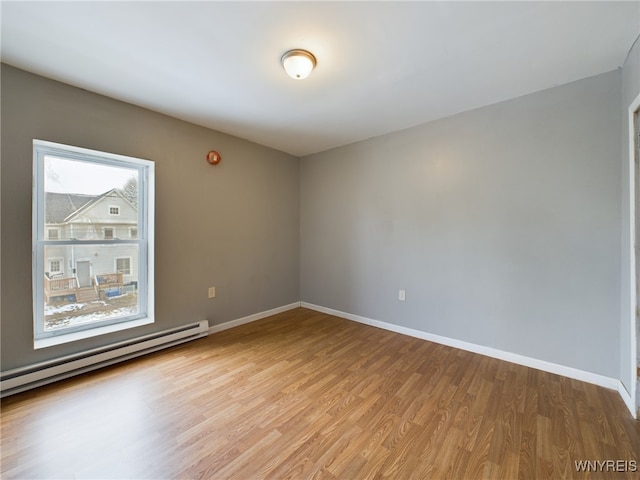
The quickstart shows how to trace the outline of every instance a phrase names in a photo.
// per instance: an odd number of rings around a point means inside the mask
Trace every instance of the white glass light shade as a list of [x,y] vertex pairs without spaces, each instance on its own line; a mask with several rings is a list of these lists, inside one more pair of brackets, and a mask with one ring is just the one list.
[[303,79],[309,76],[316,64],[316,59],[310,52],[303,50],[295,49],[297,50],[290,50],[283,55],[281,59],[282,64],[285,70],[290,77],[296,79]]

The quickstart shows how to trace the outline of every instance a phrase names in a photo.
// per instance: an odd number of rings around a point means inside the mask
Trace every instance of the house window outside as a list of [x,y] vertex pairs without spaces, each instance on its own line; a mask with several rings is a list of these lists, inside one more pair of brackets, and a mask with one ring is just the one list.
[[125,275],[130,275],[131,273],[131,258],[127,257],[123,258],[116,258],[116,272]]
[[130,238],[132,238],[133,239],[138,238],[138,229],[134,227],[129,228]]
[[50,276],[58,275],[63,273],[63,259],[59,258],[56,259],[52,258],[48,260],[48,264],[49,266],[48,271]]
[[[33,270],[34,336],[36,348],[48,345],[55,336],[55,344],[95,335],[116,324],[123,324],[117,329],[153,322],[153,246],[154,163],[150,161],[42,141],[34,139],[33,242]],[[130,238],[117,239],[114,226],[107,226],[111,215],[119,215],[122,223],[129,224]],[[124,288],[123,275],[137,286],[134,290]],[[56,234],[59,228],[49,228],[50,223],[58,225],[62,232],[73,232],[73,236]],[[64,271],[65,262],[72,270]],[[130,201],[133,194],[136,202]]]

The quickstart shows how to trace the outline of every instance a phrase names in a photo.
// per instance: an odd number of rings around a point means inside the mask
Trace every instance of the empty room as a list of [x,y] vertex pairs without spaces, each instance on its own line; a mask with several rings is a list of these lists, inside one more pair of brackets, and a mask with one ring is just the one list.
[[637,479],[640,474],[638,298],[640,182],[640,1],[467,2],[73,1],[22,2],[0,1],[1,178],[0,473],[3,479],[577,479]]

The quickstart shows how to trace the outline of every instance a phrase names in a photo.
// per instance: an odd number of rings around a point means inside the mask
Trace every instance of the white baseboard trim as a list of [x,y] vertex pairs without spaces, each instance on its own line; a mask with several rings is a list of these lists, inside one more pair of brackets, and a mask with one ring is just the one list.
[[300,302],[302,307],[376,327],[445,345],[502,360],[593,384],[618,391],[635,419],[633,402],[620,380],[558,364],[480,345],[452,338],[429,333],[376,320],[304,302]]
[[290,304],[279,307],[266,311],[261,312],[237,319],[211,326],[208,331],[210,335],[222,331],[259,320],[274,315],[302,306],[300,302],[295,302]]
[[638,413],[636,409],[635,402],[631,395],[623,384],[619,379],[618,381],[617,390],[622,399],[627,407],[631,413],[634,419],[638,419]]

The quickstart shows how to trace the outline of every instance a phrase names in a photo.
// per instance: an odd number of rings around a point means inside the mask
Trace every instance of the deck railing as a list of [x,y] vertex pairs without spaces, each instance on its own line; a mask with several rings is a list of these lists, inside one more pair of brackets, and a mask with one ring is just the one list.
[[[79,288],[79,284],[76,277],[70,277],[50,278],[45,275],[44,281],[45,301],[48,302],[50,298],[54,297],[77,294]],[[118,289],[123,286],[123,273],[114,273],[98,274],[93,277],[93,289],[98,293],[116,288]]]
[[74,293],[78,287],[77,277],[70,277],[50,278],[45,275],[44,280],[44,288],[46,301],[53,296],[61,296]]
[[101,274],[95,275],[94,280],[96,287],[100,289],[104,289],[118,286],[122,286],[123,282],[123,274],[118,272],[119,273],[113,273]]

